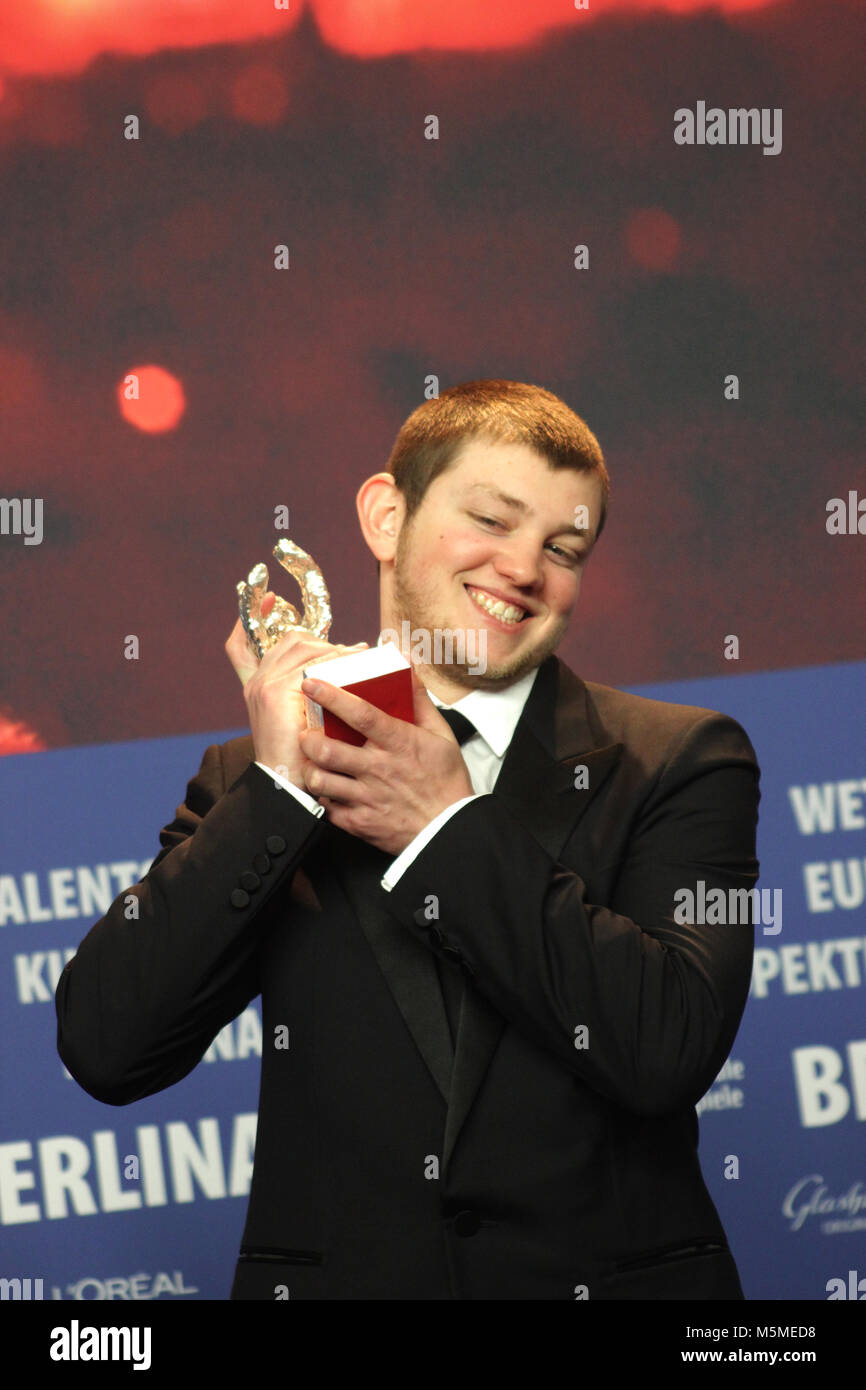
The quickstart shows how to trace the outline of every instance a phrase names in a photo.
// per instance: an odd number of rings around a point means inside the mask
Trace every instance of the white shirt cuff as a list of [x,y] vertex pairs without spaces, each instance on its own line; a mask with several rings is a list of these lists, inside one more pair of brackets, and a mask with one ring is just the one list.
[[324,815],[325,808],[307,792],[291,783],[269,767],[260,762],[256,762],[256,766],[260,767],[276,784],[292,794],[301,804],[318,817]]
[[423,848],[455,812],[482,794],[478,793],[465,797],[446,808],[420,831],[388,868],[381,881],[381,886],[389,892]]

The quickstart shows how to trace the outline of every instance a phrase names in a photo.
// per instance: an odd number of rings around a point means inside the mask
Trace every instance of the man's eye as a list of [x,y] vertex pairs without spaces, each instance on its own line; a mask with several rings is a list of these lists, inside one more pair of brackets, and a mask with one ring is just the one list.
[[556,545],[552,542],[550,548],[556,551],[570,563],[575,565],[579,564],[583,557],[579,554],[576,554]]
[[[549,548],[569,564],[575,566],[579,565],[585,557],[581,554],[577,554],[550,542]],[[504,527],[506,523],[498,519],[480,514],[470,514],[474,520],[485,525]]]

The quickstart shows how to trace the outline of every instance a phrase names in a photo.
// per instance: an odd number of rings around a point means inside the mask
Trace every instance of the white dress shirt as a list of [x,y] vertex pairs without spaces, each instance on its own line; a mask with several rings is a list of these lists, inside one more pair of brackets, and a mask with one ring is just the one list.
[[[473,723],[477,731],[460,747],[473,787],[473,794],[461,799],[447,807],[425,826],[393,861],[381,881],[383,889],[390,890],[422,849],[451,816],[470,801],[493,790],[517,724],[537,674],[537,667],[510,687],[500,691],[473,690],[449,707],[429,690],[428,695],[437,707],[457,710]],[[313,814],[321,817],[325,810],[306,790],[299,788],[259,761],[258,766],[280,786],[290,793]]]

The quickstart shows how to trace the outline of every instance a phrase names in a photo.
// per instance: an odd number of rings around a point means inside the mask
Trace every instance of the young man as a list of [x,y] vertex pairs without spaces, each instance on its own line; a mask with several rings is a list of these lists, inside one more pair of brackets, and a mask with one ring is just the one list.
[[[752,926],[682,923],[680,890],[748,890],[756,883],[757,764],[746,734],[732,719],[705,710],[644,700],[580,679],[554,656],[578,597],[583,569],[602,528],[609,484],[597,440],[560,399],[536,387],[500,381],[466,383],[417,408],[398,435],[387,471],[366,480],[357,497],[363,534],[380,567],[380,627],[398,632],[473,630],[487,642],[485,663],[417,664],[413,726],[319,680],[315,697],[367,737],[352,748],[303,727],[301,667],[342,648],[291,632],[257,662],[238,623],[225,647],[243,683],[252,736],[209,748],[138,895],[140,920],[126,922],[121,897],[88,935],[58,984],[59,1051],[68,1069],[95,1098],[123,1105],[172,1084],[193,1069],[219,1029],[261,991],[265,1044],[254,1177],[232,1297],[242,1299],[741,1299],[736,1267],[698,1165],[695,1105],[721,1068],[736,1034],[751,976]],[[458,741],[437,704],[467,718]],[[268,1046],[282,1024],[291,1028],[291,1050]]]

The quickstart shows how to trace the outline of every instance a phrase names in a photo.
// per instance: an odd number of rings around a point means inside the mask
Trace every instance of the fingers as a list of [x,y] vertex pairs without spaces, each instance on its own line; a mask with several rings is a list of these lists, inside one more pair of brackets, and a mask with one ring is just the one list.
[[[243,686],[259,668],[259,661],[249,642],[241,619],[239,616],[225,645],[225,650]],[[262,599],[260,611],[263,617],[268,617],[276,600],[275,591],[269,591]]]
[[225,645],[225,649],[231,663],[243,686],[247,683],[258,667],[258,659],[249,644],[241,619],[239,617]]
[[339,775],[314,767],[305,773],[305,784],[309,793],[319,799],[325,799],[349,806],[356,804],[363,799],[364,791],[361,785],[355,778]]
[[355,778],[369,767],[369,754],[356,746],[345,743],[341,740],[327,737],[321,729],[307,729],[300,731],[299,740],[302,753],[309,763],[317,768]]
[[351,646],[340,645],[331,647],[326,651],[317,656],[314,656],[303,664],[309,666],[330,660],[339,655],[347,655],[351,653],[369,647],[365,641]]
[[382,746],[393,746],[405,736],[406,724],[401,720],[393,718],[367,702],[345,690],[318,679],[314,681],[307,678],[301,683],[301,690],[337,716],[368,739]]
[[263,677],[289,680],[294,688],[299,690],[303,669],[315,663],[327,661],[358,649],[331,645],[325,640],[314,637],[303,629],[288,631],[269,649],[265,652],[259,665]]
[[[225,650],[243,686],[260,670],[272,676],[275,668],[286,668],[285,674],[300,681],[300,668],[367,648],[369,643],[363,642],[352,645],[335,645],[313,636],[302,629],[285,633],[274,645],[265,651],[260,661],[250,645],[242,622],[239,617],[225,645]],[[262,619],[269,616],[276,601],[275,591],[269,591],[262,597],[260,611]]]
[[[365,642],[347,646],[336,646],[307,632],[302,628],[284,633],[281,638],[263,651],[260,660],[247,635],[243,620],[239,617],[225,645],[225,651],[244,688],[258,671],[274,675],[274,667],[286,668],[278,674],[293,675],[300,679],[299,667],[368,647]],[[265,568],[260,565],[254,573],[259,577],[259,583],[247,584],[244,593],[244,600],[248,606],[248,615],[261,628],[274,609],[277,599],[275,591],[263,589],[267,581]]]

